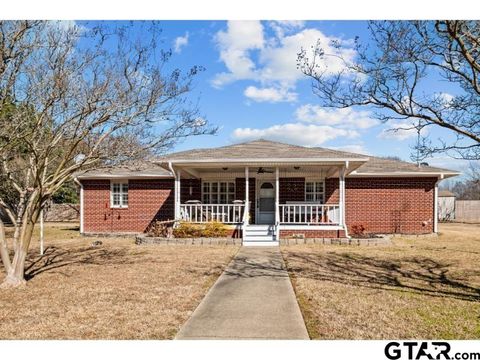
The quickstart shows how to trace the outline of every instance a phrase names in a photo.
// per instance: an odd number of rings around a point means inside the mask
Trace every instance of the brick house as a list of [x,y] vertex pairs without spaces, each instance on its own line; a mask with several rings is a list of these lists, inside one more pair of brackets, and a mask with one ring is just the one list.
[[225,223],[231,230],[231,236],[242,237],[244,244],[270,245],[278,243],[278,239],[287,236],[316,237],[347,237],[360,231],[367,233],[390,233],[421,234],[437,232],[437,207],[438,181],[457,175],[454,171],[329,149],[298,146],[262,140],[217,148],[192,150],[174,153],[152,162],[105,170],[93,170],[78,175],[77,180],[81,185],[81,233],[143,233],[152,221],[174,219],[197,223],[204,223],[214,220]]

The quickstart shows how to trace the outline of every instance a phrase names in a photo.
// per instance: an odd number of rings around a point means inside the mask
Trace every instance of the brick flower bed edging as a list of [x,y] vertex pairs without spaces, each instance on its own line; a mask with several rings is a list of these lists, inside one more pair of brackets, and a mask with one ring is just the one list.
[[135,238],[135,244],[140,245],[242,245],[242,238],[173,238],[151,237],[143,235],[137,235]]
[[350,238],[352,239],[344,238],[300,238],[280,239],[280,244],[289,246],[290,245],[316,244],[331,245],[362,245],[366,246],[387,245],[391,244],[391,239],[388,235],[384,237],[372,238]]

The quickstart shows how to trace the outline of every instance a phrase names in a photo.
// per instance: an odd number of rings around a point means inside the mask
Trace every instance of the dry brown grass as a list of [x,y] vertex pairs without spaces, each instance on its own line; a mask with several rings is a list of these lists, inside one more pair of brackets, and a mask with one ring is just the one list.
[[299,302],[311,337],[317,339],[372,339],[409,338],[480,339],[480,225],[464,224],[440,224],[440,235],[438,239],[403,238],[394,240],[394,244],[390,246],[367,247],[307,245],[282,247],[282,251],[292,278]]
[[104,245],[97,247],[90,246],[94,238],[79,237],[77,224],[49,224],[46,228],[46,253],[44,257],[38,256],[38,238],[33,241],[31,255],[26,273],[30,279],[25,289],[0,290],[0,339],[164,339],[173,337],[238,250],[235,246],[136,246],[132,239],[118,238],[100,239]]

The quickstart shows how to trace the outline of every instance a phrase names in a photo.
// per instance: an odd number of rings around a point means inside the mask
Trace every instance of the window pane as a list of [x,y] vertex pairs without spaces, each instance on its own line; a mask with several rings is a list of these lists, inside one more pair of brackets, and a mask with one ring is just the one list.
[[235,183],[231,182],[229,184],[228,182],[229,192],[230,193],[234,193],[235,191]]
[[209,198],[209,194],[204,193],[203,196],[203,203],[208,204],[210,202]]
[[234,200],[234,194],[232,193],[228,195],[228,203],[232,203]]
[[116,183],[114,183],[113,186],[113,191],[114,193],[118,193],[120,190],[120,184]]
[[213,193],[217,193],[218,191],[218,184],[217,182],[213,182],[212,184],[211,182],[211,192]]
[[220,194],[220,203],[224,204],[227,203],[227,195],[225,194]]
[[316,192],[321,192],[319,193],[323,192],[323,182],[317,182],[316,185]]
[[115,193],[113,195],[113,205],[115,206],[119,206],[120,204],[120,195]]
[[223,182],[221,182],[220,185],[220,192],[224,193],[227,192],[227,183]]
[[212,194],[211,197],[211,202],[214,204],[218,204],[218,195],[216,194]]
[[123,195],[122,193],[122,205],[127,206],[128,204],[128,193],[124,193]]
[[314,194],[308,193],[306,195],[306,201],[314,201]]
[[124,183],[123,185],[122,183],[122,192],[127,193],[128,191],[128,183]]
[[205,193],[209,193],[210,187],[210,183],[206,182],[204,183],[203,184],[203,192]]
[[314,190],[314,183],[310,182],[307,182],[306,185],[306,192],[309,193],[313,192]]

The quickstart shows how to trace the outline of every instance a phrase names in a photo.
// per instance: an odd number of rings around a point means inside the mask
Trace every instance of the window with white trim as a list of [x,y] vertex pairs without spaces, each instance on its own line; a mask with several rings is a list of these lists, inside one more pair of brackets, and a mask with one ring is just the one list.
[[313,202],[324,203],[325,193],[325,186],[324,181],[306,181],[305,184],[305,201],[309,202]]
[[202,187],[202,199],[203,203],[208,204],[229,204],[233,202],[235,198],[235,182],[230,182],[226,181],[220,182],[203,182]]
[[111,184],[111,200],[110,198],[112,208],[124,208],[128,207],[128,181],[112,181]]

